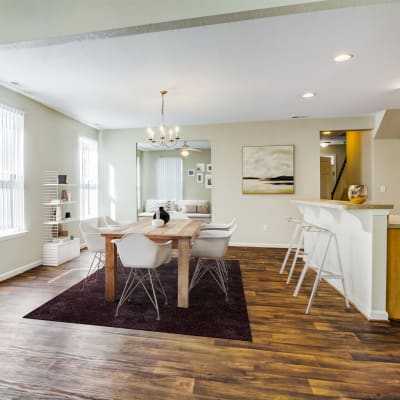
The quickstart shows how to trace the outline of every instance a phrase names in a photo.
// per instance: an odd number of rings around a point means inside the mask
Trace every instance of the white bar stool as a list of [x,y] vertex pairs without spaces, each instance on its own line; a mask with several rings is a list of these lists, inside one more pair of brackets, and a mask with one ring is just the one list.
[[[316,271],[316,276],[306,311],[306,314],[309,314],[318,286],[319,282],[322,278],[331,279],[340,279],[342,282],[346,307],[349,308],[349,304],[341,259],[336,235],[330,230],[313,225],[303,225],[302,233],[309,232],[314,234],[313,241],[309,255],[305,257],[305,264],[302,271],[294,292],[293,296],[298,296],[299,291],[303,282],[308,269],[311,268]],[[334,243],[336,251],[339,269],[339,273],[334,273],[324,270],[328,252],[332,239]],[[320,263],[316,260],[316,252],[317,248],[321,250],[322,259]]]
[[296,225],[295,226],[290,243],[280,270],[280,274],[283,274],[287,263],[291,253],[295,251],[295,253],[289,273],[286,284],[289,284],[296,265],[297,259],[301,256],[305,255],[304,251],[300,250],[304,248],[304,227],[309,225],[302,220],[304,219],[292,217],[289,217],[287,221],[292,222]]

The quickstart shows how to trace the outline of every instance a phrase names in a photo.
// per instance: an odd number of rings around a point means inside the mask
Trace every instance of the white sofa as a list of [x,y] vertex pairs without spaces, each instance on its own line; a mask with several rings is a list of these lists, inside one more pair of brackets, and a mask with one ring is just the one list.
[[206,222],[210,222],[211,218],[210,206],[208,200],[180,200],[176,203],[175,201],[167,200],[158,200],[150,199],[146,201],[146,202],[144,211],[138,214],[138,219],[153,217],[154,213],[159,207],[163,207],[167,212],[171,214],[175,212],[179,212],[188,217],[194,219],[202,219]]

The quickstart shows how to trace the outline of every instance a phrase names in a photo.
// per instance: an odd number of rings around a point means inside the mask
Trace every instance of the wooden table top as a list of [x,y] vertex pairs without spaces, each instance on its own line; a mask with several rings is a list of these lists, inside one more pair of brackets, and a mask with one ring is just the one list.
[[159,227],[152,227],[150,219],[139,221],[122,230],[116,230],[102,233],[102,236],[107,237],[118,238],[129,233],[141,233],[152,239],[168,240],[171,239],[189,239],[196,235],[200,231],[203,221],[187,219],[171,219],[165,226]]

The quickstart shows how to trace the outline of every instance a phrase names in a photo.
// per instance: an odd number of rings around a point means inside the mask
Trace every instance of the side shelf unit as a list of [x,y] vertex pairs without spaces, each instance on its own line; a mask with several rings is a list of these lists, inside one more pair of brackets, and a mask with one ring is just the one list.
[[71,206],[74,207],[75,201],[73,201],[73,190],[75,185],[66,182],[66,175],[59,175],[58,171],[46,171],[44,175],[43,182],[43,238],[44,240],[42,254],[42,261],[43,265],[52,266],[57,266],[80,255],[80,239],[71,237],[64,229],[63,225],[78,221],[78,218],[72,218]]

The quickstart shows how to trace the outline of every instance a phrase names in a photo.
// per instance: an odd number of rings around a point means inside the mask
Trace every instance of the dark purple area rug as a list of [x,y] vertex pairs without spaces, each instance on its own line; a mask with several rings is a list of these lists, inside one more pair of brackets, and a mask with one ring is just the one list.
[[[82,281],[62,293],[25,316],[25,318],[103,326],[181,334],[248,341],[252,340],[241,276],[239,261],[235,260],[226,261],[229,268],[229,302],[226,302],[224,295],[211,276],[207,273],[195,288],[191,290],[189,299],[190,305],[188,309],[177,308],[177,262],[175,258],[170,263],[157,269],[167,294],[168,300],[168,305],[164,304],[161,296],[158,297],[160,310],[160,321],[156,321],[156,312],[141,286],[134,293],[130,302],[125,303],[121,308],[118,317],[114,317],[117,303],[108,302],[104,301],[104,270],[99,271],[96,283],[93,275],[89,277],[82,291]],[[122,292],[126,278],[121,268],[118,273],[118,297]],[[194,266],[193,261],[190,268],[192,273]]]

